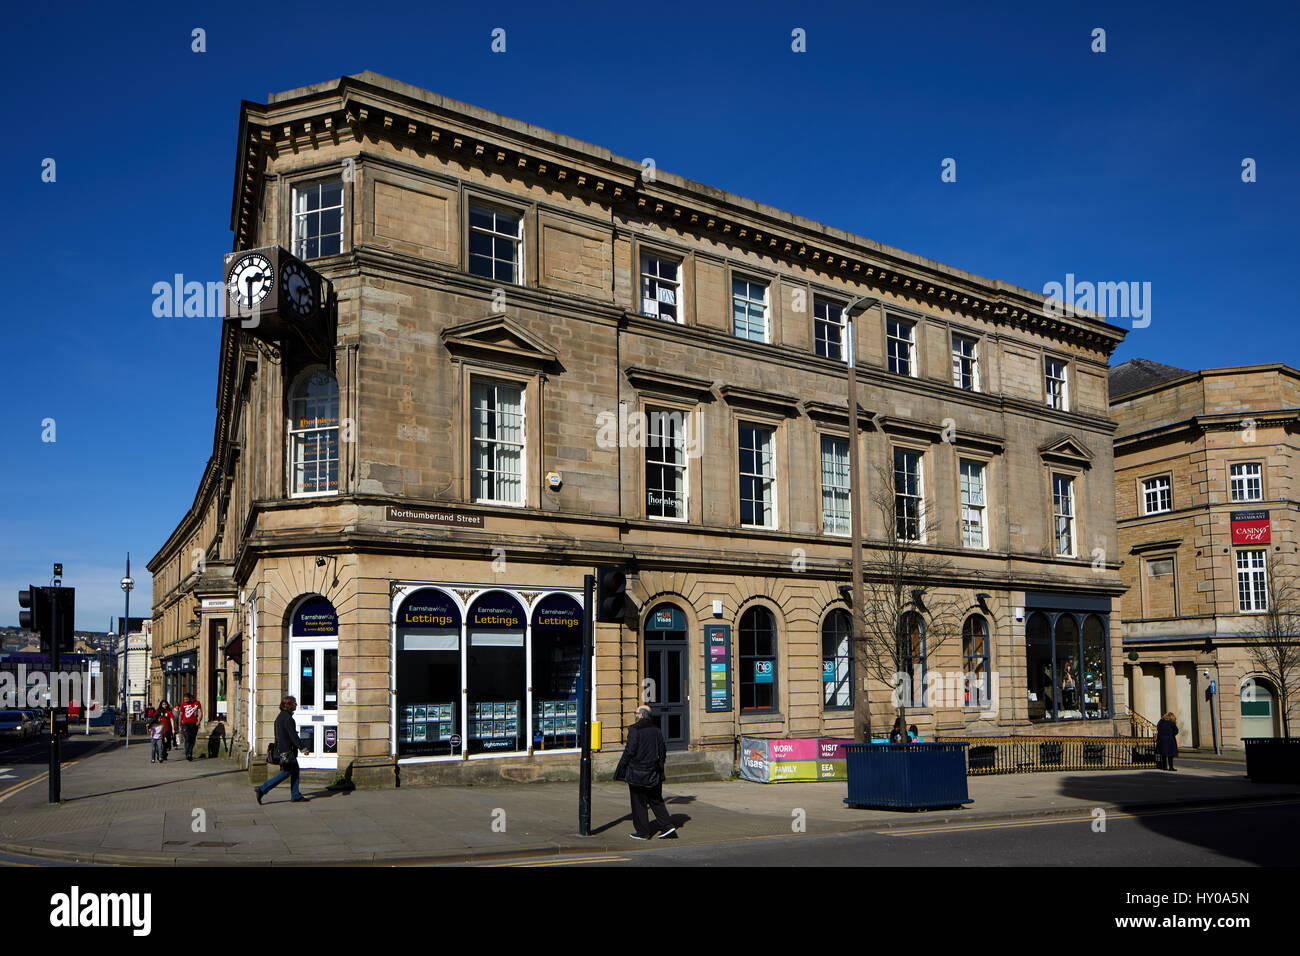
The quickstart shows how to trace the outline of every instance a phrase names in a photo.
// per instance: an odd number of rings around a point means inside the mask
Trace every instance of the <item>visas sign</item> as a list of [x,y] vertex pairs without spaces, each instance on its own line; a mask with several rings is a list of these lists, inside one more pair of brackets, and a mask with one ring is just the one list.
[[1230,513],[1232,545],[1266,544],[1271,542],[1271,529],[1268,510],[1253,510],[1251,511],[1234,511]]
[[727,712],[732,711],[730,624],[705,624],[704,629],[704,640],[707,666],[706,713]]

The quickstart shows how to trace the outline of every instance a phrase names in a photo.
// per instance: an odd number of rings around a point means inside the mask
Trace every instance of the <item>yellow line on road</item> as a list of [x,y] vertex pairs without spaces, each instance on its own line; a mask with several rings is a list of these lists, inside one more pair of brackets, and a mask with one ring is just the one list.
[[522,861],[488,864],[480,864],[484,868],[509,867],[533,867],[578,865],[594,863],[615,862],[627,862],[629,858],[606,855],[601,856],[570,858],[540,862],[534,861]]
[[[962,824],[878,831],[883,834],[893,836],[912,836],[936,833],[947,833],[1014,828],[1084,822],[1091,822],[1094,818],[1091,813],[1074,816],[1061,816],[1044,819]],[[1174,808],[1131,813],[1106,809],[1105,820],[1138,818],[1149,816],[1200,813],[1294,804],[1300,801],[1262,801],[1249,803],[1220,805],[1191,808]]]

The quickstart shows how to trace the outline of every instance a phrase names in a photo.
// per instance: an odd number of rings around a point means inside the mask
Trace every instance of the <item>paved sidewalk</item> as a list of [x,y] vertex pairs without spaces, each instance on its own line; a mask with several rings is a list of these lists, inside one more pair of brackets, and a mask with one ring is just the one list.
[[[243,767],[223,758],[149,764],[147,747],[123,748],[117,741],[63,769],[63,805],[49,806],[43,785],[0,797],[0,851],[74,862],[209,865],[457,862],[555,853],[652,852],[660,844],[631,841],[626,786],[612,782],[593,784],[593,837],[577,837],[577,784],[539,784],[395,789],[333,793],[305,788],[312,802],[291,805],[286,782],[257,805]],[[961,810],[918,813],[858,810],[845,807],[843,783],[761,785],[739,781],[665,784],[664,791],[682,839],[694,845],[791,834],[797,812],[802,810],[808,834],[1056,814],[1089,815],[1094,807],[1125,811],[1180,805],[1300,798],[1300,786],[1252,785],[1235,763],[1219,769],[1074,772],[970,778],[971,805]]]

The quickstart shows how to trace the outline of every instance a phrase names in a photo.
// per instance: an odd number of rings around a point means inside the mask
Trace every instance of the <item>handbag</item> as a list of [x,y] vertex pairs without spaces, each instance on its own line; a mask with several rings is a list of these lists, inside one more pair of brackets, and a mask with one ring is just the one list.
[[281,762],[274,743],[268,743],[267,748],[266,762],[270,765],[274,765],[279,766]]

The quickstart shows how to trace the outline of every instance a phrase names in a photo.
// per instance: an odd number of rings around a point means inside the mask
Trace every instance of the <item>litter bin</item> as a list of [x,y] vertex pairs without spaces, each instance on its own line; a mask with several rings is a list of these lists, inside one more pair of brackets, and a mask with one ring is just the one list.
[[899,744],[845,744],[848,794],[844,802],[852,807],[886,809],[927,809],[943,807],[956,807],[972,802],[967,789],[965,743]]

